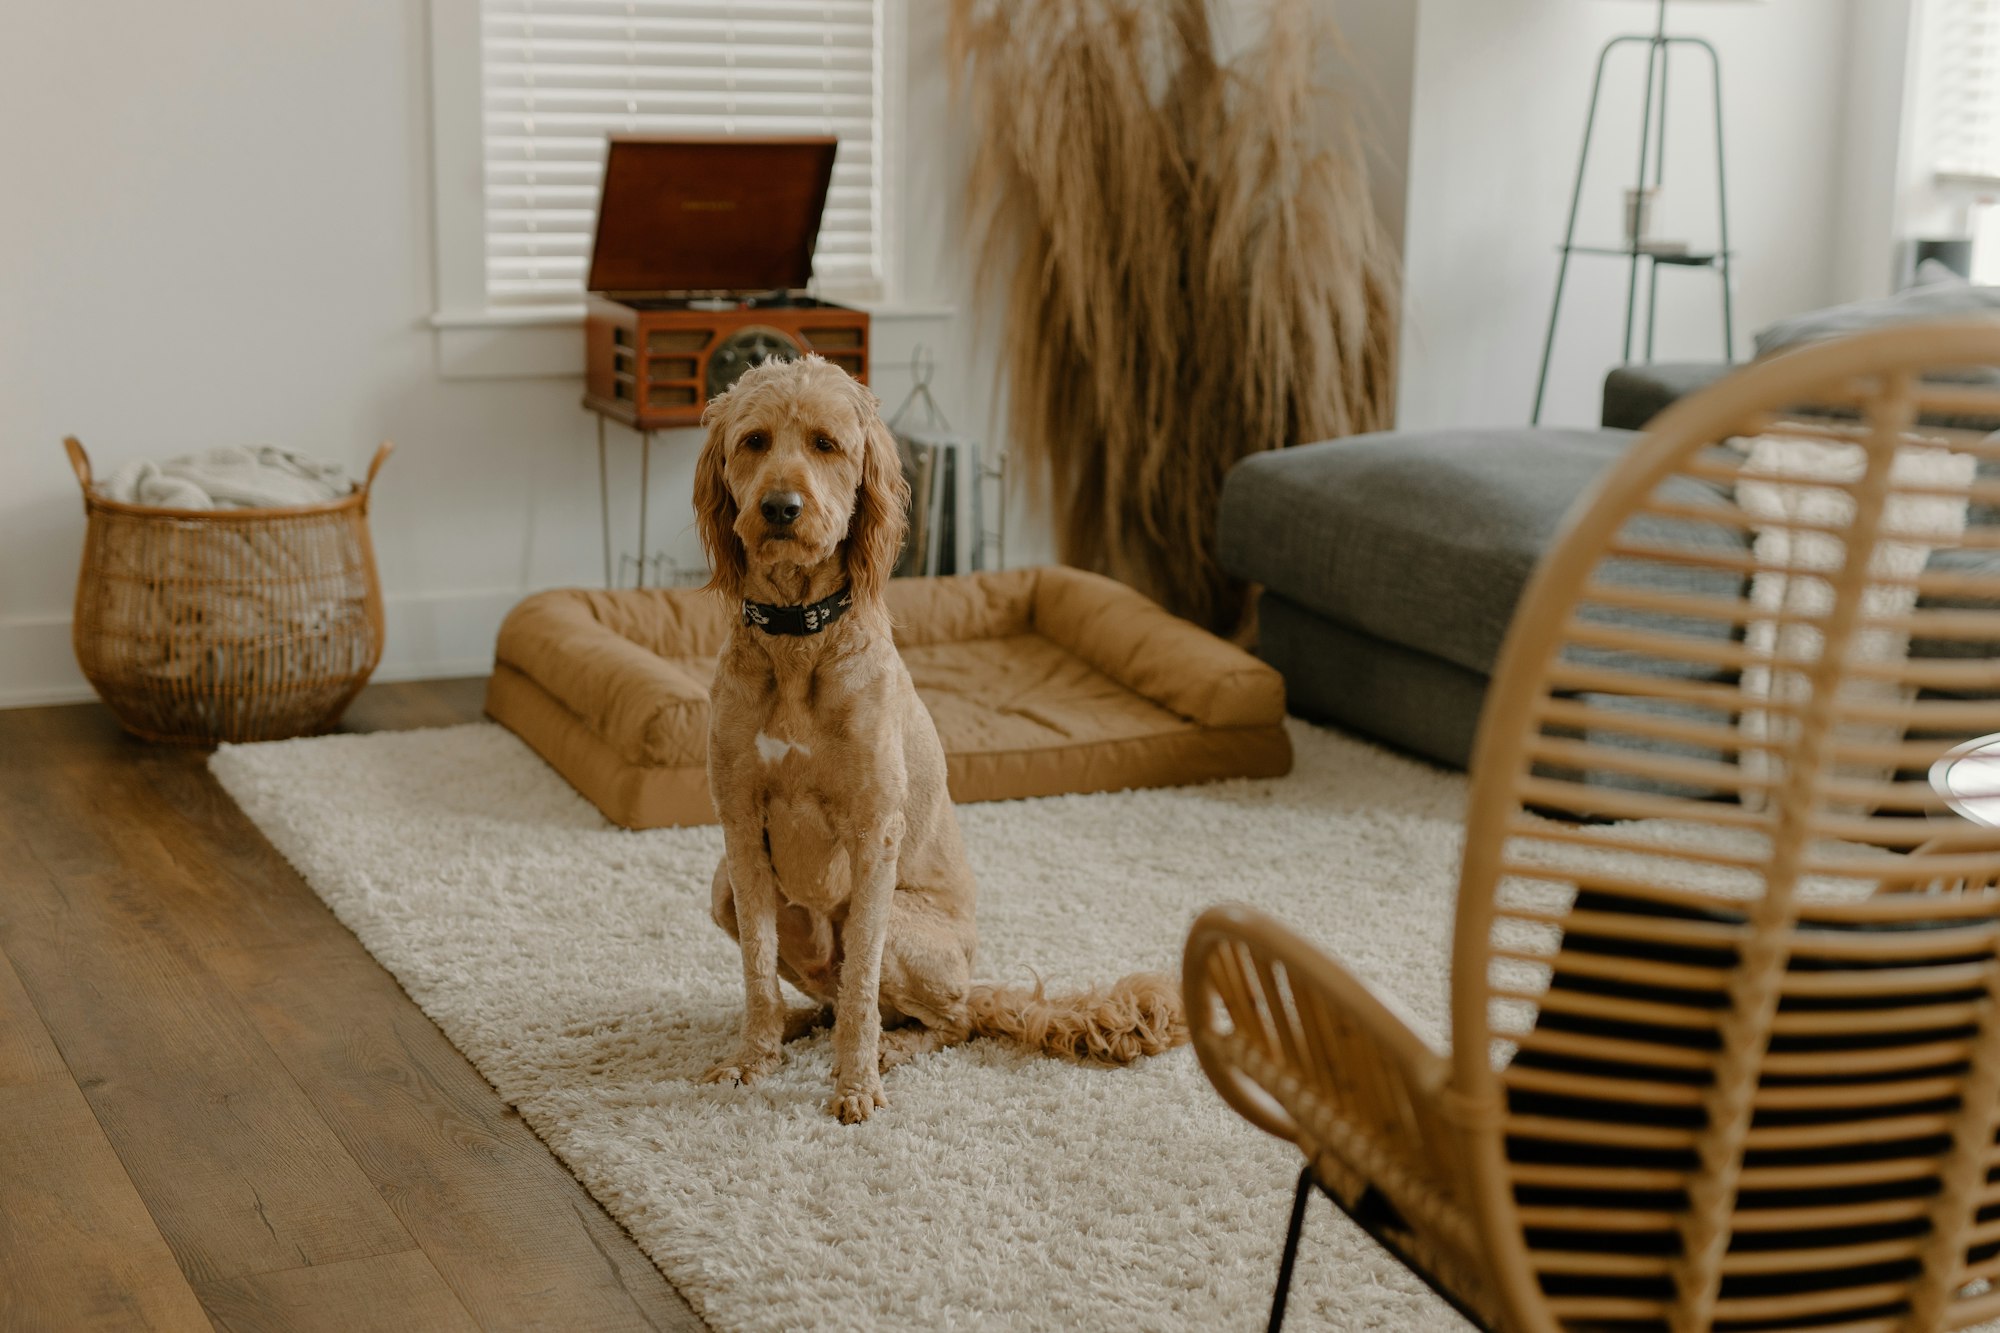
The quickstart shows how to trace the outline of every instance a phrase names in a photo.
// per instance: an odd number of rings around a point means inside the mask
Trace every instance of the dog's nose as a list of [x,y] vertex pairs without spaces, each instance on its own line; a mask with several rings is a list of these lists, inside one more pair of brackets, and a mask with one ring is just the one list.
[[798,492],[786,491],[767,494],[760,502],[761,513],[768,523],[781,526],[790,525],[798,518],[802,510],[802,497]]

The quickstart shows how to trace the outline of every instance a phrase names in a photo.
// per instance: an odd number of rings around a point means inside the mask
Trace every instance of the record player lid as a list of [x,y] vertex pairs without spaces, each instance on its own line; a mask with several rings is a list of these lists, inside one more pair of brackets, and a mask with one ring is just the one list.
[[603,292],[747,291],[807,287],[838,140],[831,135],[774,138],[612,135],[609,142],[588,280],[589,290]]

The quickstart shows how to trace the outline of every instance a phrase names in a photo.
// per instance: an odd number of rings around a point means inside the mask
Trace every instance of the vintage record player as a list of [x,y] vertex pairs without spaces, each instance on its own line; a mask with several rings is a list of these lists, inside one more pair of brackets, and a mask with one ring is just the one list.
[[869,315],[806,295],[836,148],[834,137],[702,138],[613,135],[610,139],[590,266],[585,406],[642,431],[697,424],[706,402],[756,363],[816,353],[867,381]]

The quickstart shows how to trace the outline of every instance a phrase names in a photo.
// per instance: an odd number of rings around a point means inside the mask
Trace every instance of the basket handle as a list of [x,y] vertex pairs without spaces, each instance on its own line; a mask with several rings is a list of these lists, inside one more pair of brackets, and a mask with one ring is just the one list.
[[81,487],[87,496],[93,482],[93,472],[85,449],[76,437],[70,436],[64,439],[64,448]]
[[380,468],[395,449],[393,442],[384,439],[379,445],[369,465],[361,488],[364,493],[370,492]]

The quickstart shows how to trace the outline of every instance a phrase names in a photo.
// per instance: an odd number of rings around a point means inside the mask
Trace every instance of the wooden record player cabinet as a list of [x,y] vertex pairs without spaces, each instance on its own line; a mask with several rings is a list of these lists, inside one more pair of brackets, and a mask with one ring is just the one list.
[[832,136],[698,138],[613,135],[609,142],[588,281],[585,406],[597,416],[606,585],[613,584],[604,422],[619,421],[642,437],[638,586],[645,587],[647,509],[651,442],[656,430],[697,425],[708,400],[761,360],[817,353],[866,384],[869,358],[869,315],[805,294],[838,142]]
[[732,338],[748,330],[770,330],[805,352],[815,352],[867,383],[869,326],[867,313],[829,304],[743,305],[733,309],[693,309],[684,301],[649,302],[593,295],[586,318],[586,407],[636,428],[646,430],[696,425],[706,404],[714,360]]

